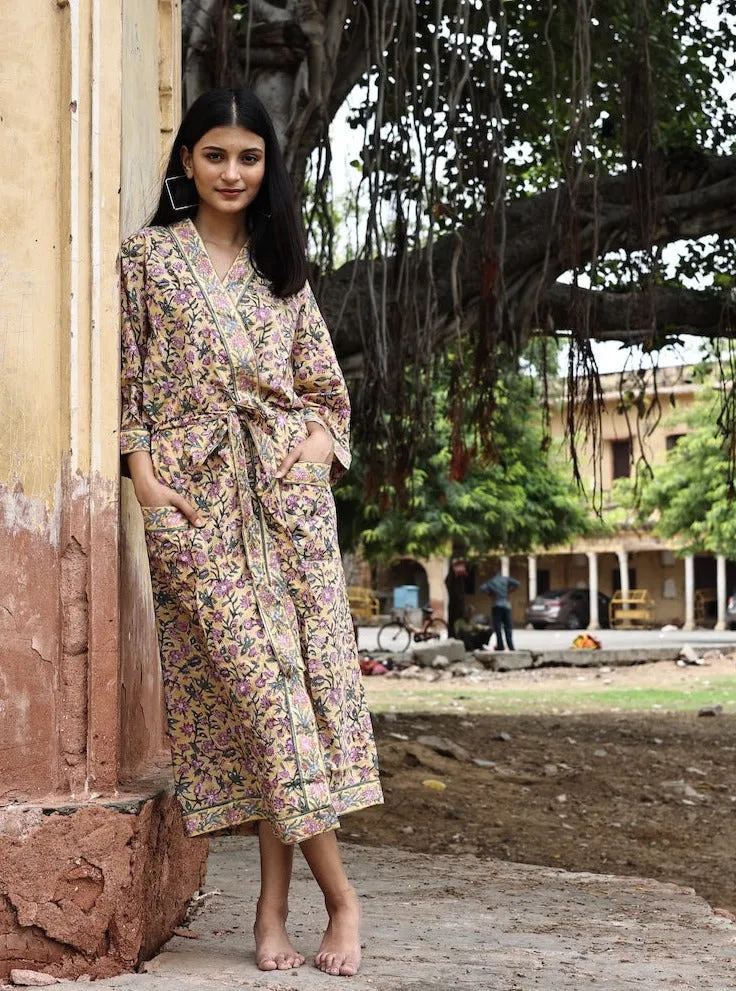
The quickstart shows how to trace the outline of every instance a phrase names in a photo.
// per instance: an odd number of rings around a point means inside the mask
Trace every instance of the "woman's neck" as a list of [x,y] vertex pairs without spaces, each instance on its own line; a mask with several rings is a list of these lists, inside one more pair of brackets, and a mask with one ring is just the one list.
[[231,215],[208,209],[205,204],[200,206],[193,222],[199,234],[203,241],[227,247],[242,246],[247,239],[244,212]]

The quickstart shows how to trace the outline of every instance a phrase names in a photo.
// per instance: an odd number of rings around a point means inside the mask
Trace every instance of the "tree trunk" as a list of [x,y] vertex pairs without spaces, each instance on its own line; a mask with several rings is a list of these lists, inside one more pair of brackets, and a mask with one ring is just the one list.
[[[308,158],[326,136],[329,124],[355,84],[363,77],[369,66],[369,51],[365,44],[373,5],[357,0],[287,0],[285,7],[263,0],[251,0],[235,34],[232,29],[232,16],[228,0],[183,0],[184,79],[185,105],[190,105],[202,91],[217,85],[244,85],[252,88],[270,112],[298,198],[302,193]],[[226,56],[213,59],[213,48],[226,31],[230,40]],[[228,67],[223,71],[223,57]]]

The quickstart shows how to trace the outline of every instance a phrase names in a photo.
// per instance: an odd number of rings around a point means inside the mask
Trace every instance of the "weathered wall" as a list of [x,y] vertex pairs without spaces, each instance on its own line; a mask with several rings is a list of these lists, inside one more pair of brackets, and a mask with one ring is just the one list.
[[118,537],[119,312],[117,266],[122,214],[128,231],[144,220],[147,194],[157,183],[163,134],[170,136],[173,107],[177,105],[179,0],[3,0],[0,21],[0,174],[4,204],[0,216],[0,980],[15,966],[67,976],[113,974],[133,967],[168,938],[203,876],[208,841],[185,838],[178,804],[148,775],[148,790],[122,800],[114,798],[125,770],[153,770],[162,751],[163,726],[152,613],[137,509],[127,499],[123,512],[125,650],[120,651]]
[[[118,453],[119,329],[116,265],[120,238],[143,223],[156,197],[164,143],[170,143],[179,101],[179,0],[10,0],[3,4],[0,38],[0,142],[14,153],[0,156],[0,176],[4,197],[0,229],[0,799],[28,799],[54,791],[74,794],[115,788],[122,765],[126,774],[145,765],[163,746],[161,692],[145,554],[131,491],[123,491],[122,629],[119,624],[118,525]],[[39,57],[28,58],[28,38]]]
[[[157,201],[165,154],[171,143],[180,105],[179,0],[123,0],[121,180],[121,225],[123,238],[138,229],[151,216]],[[162,692],[149,575],[140,513],[129,479],[122,479],[120,520],[121,704],[121,772],[124,779],[133,778],[166,750]]]
[[[61,115],[48,96],[56,91],[63,61],[57,22],[47,4],[37,1],[3,11],[3,30],[0,34],[0,145],[14,154],[0,156],[0,180],[3,190],[3,209],[0,218],[0,421],[3,425],[0,447],[0,745],[0,797],[37,792],[55,781],[58,763],[55,742],[57,718],[54,690],[60,671],[61,642],[57,563],[60,533],[61,435],[59,385],[62,354],[55,332],[60,297],[61,217],[41,204],[55,201],[60,194],[55,155],[39,161],[38,148],[46,145],[58,153],[64,136]],[[15,57],[26,45],[30,22],[38,17],[34,36],[47,53],[42,65]],[[34,161],[34,182],[49,193],[33,207],[28,169],[18,163]],[[45,91],[47,112],[42,118],[30,112],[37,88]]]
[[[2,615],[0,729],[0,777],[4,796],[113,787],[116,779],[117,639],[117,466],[113,451],[117,417],[115,378],[117,343],[110,331],[116,321],[114,244],[118,235],[117,174],[103,164],[120,144],[116,127],[120,82],[99,71],[103,52],[119,50],[120,17],[113,4],[93,0],[50,3],[45,0],[4,3],[0,50],[0,141],[13,152],[0,158],[4,203],[0,224],[0,609]],[[43,58],[28,58],[28,39]],[[95,581],[94,604],[89,597],[90,581]]]

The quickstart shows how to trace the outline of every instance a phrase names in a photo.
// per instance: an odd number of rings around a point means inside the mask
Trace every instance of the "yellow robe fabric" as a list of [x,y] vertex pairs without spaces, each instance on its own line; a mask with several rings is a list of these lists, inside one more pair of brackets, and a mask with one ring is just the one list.
[[169,227],[145,228],[124,243],[121,253],[122,327],[122,399],[121,452],[150,451],[156,476],[195,504],[206,526],[196,529],[173,507],[142,507],[153,589],[176,788],[188,834],[197,835],[267,819],[284,842],[297,842],[339,825],[338,815],[382,802],[372,730],[364,698],[337,538],[335,511],[328,465],[298,461],[283,480],[274,478],[278,464],[307,434],[306,421],[319,420],[336,441],[333,477],[349,466],[349,399],[328,332],[309,287],[284,300],[274,296],[243,250],[221,282],[191,220]]

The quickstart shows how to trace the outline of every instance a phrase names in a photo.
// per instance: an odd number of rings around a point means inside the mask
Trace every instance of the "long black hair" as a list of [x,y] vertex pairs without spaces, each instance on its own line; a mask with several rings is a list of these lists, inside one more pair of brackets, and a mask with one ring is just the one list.
[[[248,235],[250,257],[258,273],[269,281],[275,294],[280,297],[291,295],[304,286],[308,273],[302,228],[291,184],[271,119],[258,97],[249,89],[219,88],[202,94],[186,112],[176,136],[166,170],[157,209],[150,222],[151,226],[166,226],[187,217],[194,218],[198,208],[198,198],[194,182],[182,177],[183,168],[181,154],[185,146],[191,153],[198,141],[211,129],[222,126],[240,126],[260,136],[265,142],[265,175],[258,194],[246,210],[246,228]],[[175,205],[187,205],[175,210]]]

